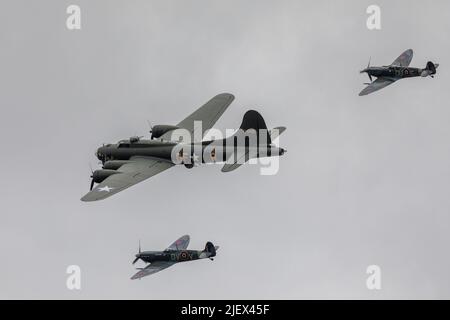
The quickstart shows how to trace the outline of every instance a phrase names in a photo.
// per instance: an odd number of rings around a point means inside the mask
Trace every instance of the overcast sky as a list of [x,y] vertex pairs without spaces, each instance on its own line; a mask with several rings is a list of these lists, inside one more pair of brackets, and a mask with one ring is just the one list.
[[[450,127],[449,53],[450,1],[275,1],[159,0],[113,1],[109,0],[43,1],[5,0],[0,11],[0,119],[1,149],[0,298],[60,298],[64,299],[117,298],[159,299],[166,298],[289,298],[450,298],[450,196]],[[148,135],[147,119],[153,124],[174,124],[221,91],[235,94],[236,99],[216,125],[219,129],[238,127],[246,110],[255,108],[263,115],[269,127],[284,125],[289,129],[280,137],[280,145],[289,151],[281,159],[278,175],[261,176],[258,166],[249,165],[227,174],[220,172],[221,165],[193,168],[176,167],[106,200],[87,204],[79,200],[89,189],[90,166],[99,167],[93,153],[99,145],[136,135]],[[140,281],[129,280],[135,271],[131,264],[141,238],[143,250],[162,250],[184,233],[192,235],[190,248],[203,249],[207,240],[221,247],[214,262],[203,260],[178,265]],[[411,66],[424,67],[428,60],[441,64],[435,78],[405,79],[367,97],[357,96],[368,76],[359,73],[371,56],[372,65],[388,65],[407,48],[415,50]],[[382,271],[382,289],[374,292],[366,289],[366,266],[378,264]],[[81,6],[81,30],[69,31],[66,27],[66,7],[72,3]],[[368,31],[366,9],[371,3],[381,6],[381,31]],[[75,264],[81,267],[81,291],[66,289],[66,267]]]

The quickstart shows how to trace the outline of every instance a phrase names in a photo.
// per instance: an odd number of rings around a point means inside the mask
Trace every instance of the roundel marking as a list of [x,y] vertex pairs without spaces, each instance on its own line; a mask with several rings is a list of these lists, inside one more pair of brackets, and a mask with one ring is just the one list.
[[186,251],[182,251],[180,254],[180,260],[187,260],[188,258],[188,253]]

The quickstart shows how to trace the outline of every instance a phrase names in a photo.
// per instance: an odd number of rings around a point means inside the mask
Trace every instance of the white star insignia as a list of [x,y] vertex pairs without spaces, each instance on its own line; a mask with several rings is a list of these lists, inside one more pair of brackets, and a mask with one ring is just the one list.
[[96,189],[100,192],[103,191],[110,192],[113,188],[114,190],[114,188],[106,186],[104,187]]

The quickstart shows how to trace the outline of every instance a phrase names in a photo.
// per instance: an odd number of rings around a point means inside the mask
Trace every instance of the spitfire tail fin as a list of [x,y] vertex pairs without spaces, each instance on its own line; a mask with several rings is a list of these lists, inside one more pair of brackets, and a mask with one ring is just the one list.
[[204,252],[206,252],[210,254],[209,256],[210,258],[216,256],[216,247],[211,243],[213,242],[207,242],[205,246]]
[[435,74],[436,74],[436,69],[438,66],[438,64],[434,64],[433,62],[429,61],[428,61],[426,66],[426,70],[428,70],[432,75]]

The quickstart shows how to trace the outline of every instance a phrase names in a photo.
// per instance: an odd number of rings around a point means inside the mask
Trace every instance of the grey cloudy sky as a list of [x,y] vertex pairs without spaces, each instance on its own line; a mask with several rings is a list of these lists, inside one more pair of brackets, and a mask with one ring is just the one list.
[[[449,252],[450,226],[449,67],[450,1],[429,1],[221,1],[213,0],[115,1],[107,0],[46,1],[3,0],[0,15],[0,93],[2,150],[0,248],[0,298],[159,298],[450,298]],[[220,165],[188,169],[176,167],[105,201],[85,204],[78,199],[89,189],[89,163],[96,167],[95,150],[102,143],[147,133],[147,119],[154,124],[174,124],[219,92],[232,92],[237,98],[217,124],[217,129],[236,128],[249,107],[261,112],[269,126],[285,125],[288,129],[279,142],[288,149],[276,176],[260,176],[258,166],[245,166],[231,173],[220,173]],[[135,271],[131,264],[140,238],[144,249],[165,249],[177,236],[191,234],[191,247],[201,249],[208,240],[221,247],[215,262],[203,260],[179,265],[141,281],[128,280]],[[367,78],[359,73],[372,55],[372,65],[389,64],[407,48],[414,48],[413,66],[424,67],[428,59],[441,64],[435,79],[407,79],[366,97],[357,96]],[[382,291],[366,290],[366,266],[377,263],[382,269]],[[377,3],[382,9],[382,31],[369,31],[366,27],[366,7]],[[66,266],[78,264],[82,271],[82,290],[70,292],[66,287]],[[81,7],[82,30],[66,30],[66,6],[75,3]]]

